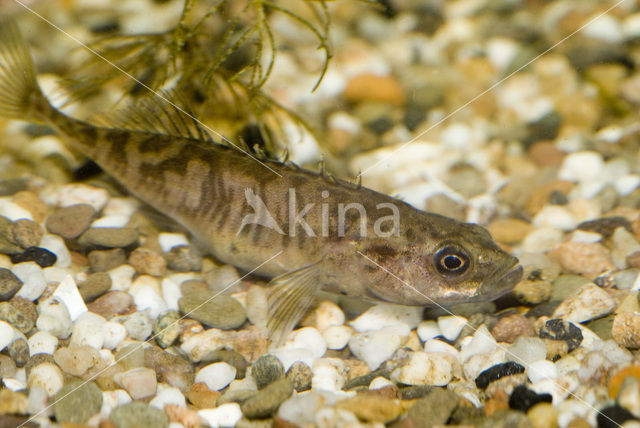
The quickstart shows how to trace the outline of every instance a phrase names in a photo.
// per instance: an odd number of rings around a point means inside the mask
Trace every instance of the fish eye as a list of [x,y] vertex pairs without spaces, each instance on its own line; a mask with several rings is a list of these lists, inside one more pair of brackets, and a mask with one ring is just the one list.
[[440,273],[447,275],[460,275],[467,271],[470,259],[468,255],[460,248],[453,246],[446,246],[437,252],[434,259],[436,267]]

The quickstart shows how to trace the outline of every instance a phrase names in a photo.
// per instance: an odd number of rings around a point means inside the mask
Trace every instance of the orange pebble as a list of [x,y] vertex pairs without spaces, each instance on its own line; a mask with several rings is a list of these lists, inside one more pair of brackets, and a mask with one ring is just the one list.
[[608,391],[610,397],[615,399],[623,382],[626,377],[632,376],[640,380],[640,365],[633,365],[624,368],[615,373],[611,378],[609,382]]

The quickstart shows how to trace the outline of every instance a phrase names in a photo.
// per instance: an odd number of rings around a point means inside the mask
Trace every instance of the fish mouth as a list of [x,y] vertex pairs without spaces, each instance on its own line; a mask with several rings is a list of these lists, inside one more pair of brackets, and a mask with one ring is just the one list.
[[494,300],[511,291],[521,279],[523,274],[523,267],[520,265],[518,260],[514,258],[514,263],[505,269],[500,271],[483,282],[479,295],[484,299],[490,300]]

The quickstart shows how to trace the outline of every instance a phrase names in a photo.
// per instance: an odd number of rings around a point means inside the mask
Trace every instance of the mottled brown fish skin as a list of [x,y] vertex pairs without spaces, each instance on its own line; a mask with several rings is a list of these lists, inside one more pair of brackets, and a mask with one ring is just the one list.
[[[0,41],[4,41],[0,57],[10,64],[0,75],[0,108],[5,115],[48,122],[76,149],[92,159],[137,197],[185,226],[219,260],[250,271],[282,250],[280,255],[257,272],[270,278],[318,263],[319,281],[328,291],[358,297],[410,305],[442,304],[492,299],[511,289],[520,278],[522,271],[516,258],[501,250],[483,228],[419,210],[386,195],[279,162],[265,161],[269,168],[262,167],[255,159],[236,149],[202,140],[151,132],[99,127],[67,116],[50,105],[35,83],[35,75],[29,75],[19,67],[32,67],[14,30],[0,29]],[[243,220],[255,213],[247,198],[248,191],[263,203],[280,230],[255,223],[244,224]],[[292,220],[301,210],[312,236],[302,223]],[[367,216],[361,217],[357,208],[349,204],[358,204]],[[397,222],[390,221],[389,216],[396,212]],[[12,98],[11,91],[23,91]],[[304,213],[306,204],[313,205]]]

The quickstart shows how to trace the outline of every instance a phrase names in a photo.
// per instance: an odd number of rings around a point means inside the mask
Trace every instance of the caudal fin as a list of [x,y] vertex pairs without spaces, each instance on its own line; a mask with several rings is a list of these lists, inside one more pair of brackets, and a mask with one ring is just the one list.
[[49,104],[39,87],[36,78],[34,66],[26,44],[16,24],[11,20],[5,19],[0,21],[0,115],[5,117],[30,121],[41,121],[45,119],[44,114],[49,109]]

